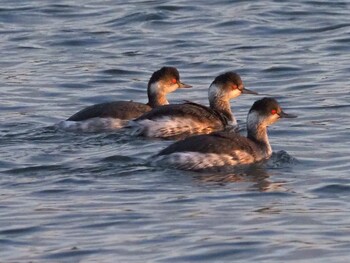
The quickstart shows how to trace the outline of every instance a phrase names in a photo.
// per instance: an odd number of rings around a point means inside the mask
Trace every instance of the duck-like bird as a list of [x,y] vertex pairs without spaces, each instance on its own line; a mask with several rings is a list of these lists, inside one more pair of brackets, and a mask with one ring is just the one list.
[[272,153],[272,149],[268,139],[267,131],[267,127],[282,118],[294,118],[298,116],[285,113],[274,98],[264,98],[255,102],[248,113],[247,120],[247,137],[231,131],[222,131],[204,135],[196,135],[174,143],[161,151],[156,155],[152,157],[152,163],[184,170],[198,170],[228,166],[233,166],[251,164],[269,158]]
[[230,100],[243,94],[258,94],[245,88],[239,75],[234,72],[227,72],[216,77],[209,88],[208,95],[210,107],[191,102],[187,102],[182,104],[174,104],[158,107],[142,115],[134,120],[130,124],[134,129],[132,133],[141,136],[174,139],[184,138],[184,137],[195,134],[206,134],[215,131],[224,129],[228,125],[237,126],[236,120],[232,113],[230,106]]

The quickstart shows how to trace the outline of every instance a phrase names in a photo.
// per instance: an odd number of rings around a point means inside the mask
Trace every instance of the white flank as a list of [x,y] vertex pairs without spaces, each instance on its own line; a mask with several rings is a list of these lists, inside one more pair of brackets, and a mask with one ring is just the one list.
[[81,132],[90,132],[107,131],[111,131],[122,128],[126,125],[127,121],[119,119],[113,118],[93,118],[83,121],[62,121],[56,124],[55,126],[56,128],[68,131]]
[[190,134],[207,133],[211,133],[214,129],[208,125],[188,118],[176,118],[164,117],[159,119],[151,120],[146,119],[135,122],[133,121],[129,123],[134,129],[131,135],[140,135],[148,137],[155,137],[159,138],[170,137],[180,135],[186,133]]
[[157,165],[173,167],[173,168],[185,170],[198,170],[226,166],[232,166],[239,165],[250,164],[254,162],[254,157],[247,153],[242,151],[235,151],[233,156],[226,154],[203,153],[195,152],[181,152],[173,153],[168,155],[164,155],[153,157],[155,159],[151,161],[151,165]]

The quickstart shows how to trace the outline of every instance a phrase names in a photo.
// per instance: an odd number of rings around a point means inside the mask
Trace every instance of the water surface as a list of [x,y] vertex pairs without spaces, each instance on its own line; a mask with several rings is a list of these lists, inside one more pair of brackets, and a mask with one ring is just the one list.
[[[0,226],[1,262],[231,262],[236,260],[242,262],[347,262],[350,256],[350,187],[349,170],[350,94],[349,90],[350,30],[349,4],[345,1],[301,1],[290,3],[269,0],[260,2],[223,0],[210,3],[199,1],[75,1],[3,0],[0,9],[1,90],[0,143]],[[51,126],[86,106],[115,99],[146,102],[146,86],[151,73],[165,65],[178,67],[183,81],[193,85],[194,89],[177,91],[169,96],[170,102],[180,102],[186,98],[207,105],[207,88],[216,75],[229,70],[238,71],[247,88],[276,97],[287,112],[299,115],[298,119],[282,121],[270,128],[270,140],[275,153],[284,150],[291,159],[275,158],[265,167],[253,167],[244,173],[198,173],[151,167],[144,160],[170,143],[165,141],[133,139],[120,133],[73,133],[57,131]],[[232,109],[240,122],[245,122],[246,114],[256,97],[244,95],[232,102]]]

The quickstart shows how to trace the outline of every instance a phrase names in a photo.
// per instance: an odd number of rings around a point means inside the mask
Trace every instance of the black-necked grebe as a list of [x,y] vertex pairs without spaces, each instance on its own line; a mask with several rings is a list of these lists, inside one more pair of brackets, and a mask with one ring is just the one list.
[[173,67],[162,67],[161,69],[153,73],[148,83],[147,94],[148,92],[148,103],[146,104],[130,101],[116,101],[96,104],[83,109],[70,117],[65,121],[59,123],[57,127],[69,130],[95,131],[100,130],[111,130],[121,128],[126,124],[126,120],[130,120],[136,118],[158,106],[169,104],[166,97],[167,94],[172,92],[179,88],[190,88],[191,86],[181,82],[179,73],[177,69]]
[[179,169],[192,170],[198,170],[217,167],[242,165],[249,164],[269,158],[272,154],[272,150],[268,138],[267,131],[267,127],[281,118],[295,118],[296,116],[284,113],[277,101],[272,98],[264,98],[255,102],[248,113],[247,120],[247,138],[237,133],[226,131],[216,132],[205,135],[196,135],[175,143],[169,146],[151,158],[152,163],[156,164],[165,165]]
[[224,129],[226,125],[237,126],[236,120],[232,113],[230,106],[230,99],[240,96],[242,93],[251,94],[258,94],[245,88],[239,74],[232,72],[227,72],[216,77],[209,88],[208,95],[210,107],[190,102],[179,104],[174,104],[158,107],[144,114],[129,124],[135,128],[133,134],[149,137],[168,138],[183,138],[192,134],[206,134],[218,130]]

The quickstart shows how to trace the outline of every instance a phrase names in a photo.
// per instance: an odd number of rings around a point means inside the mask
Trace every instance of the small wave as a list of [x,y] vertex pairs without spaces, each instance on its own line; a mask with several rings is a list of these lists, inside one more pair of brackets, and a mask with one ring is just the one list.
[[329,184],[327,185],[321,186],[316,188],[312,190],[312,192],[318,195],[332,196],[336,195],[337,196],[342,195],[346,195],[346,196],[350,195],[350,186],[349,184],[343,185],[345,184]]
[[101,73],[108,75],[139,75],[140,73],[141,72],[127,70],[114,68],[115,69],[109,69],[101,71]]
[[299,162],[296,158],[287,153],[286,151],[282,150],[281,151],[275,152],[272,155],[266,164],[267,168],[285,168],[295,164]]
[[101,161],[104,162],[130,162],[135,161],[135,158],[127,156],[119,155],[112,155],[114,156],[109,156],[102,159]]
[[54,196],[70,192],[72,190],[70,189],[63,189],[57,188],[59,189],[46,189],[38,191],[32,192],[31,195],[41,195],[47,197],[49,195],[54,195]]
[[16,235],[20,234],[22,235],[24,234],[36,232],[42,230],[42,228],[37,226],[29,226],[31,227],[14,228],[2,230],[0,232],[1,235]]
[[107,25],[116,26],[120,26],[127,25],[129,26],[134,23],[141,23],[141,21],[166,21],[168,17],[163,13],[151,13],[139,12],[135,12],[122,17],[117,18],[106,22]]
[[101,254],[110,252],[110,251],[103,249],[81,249],[77,247],[72,247],[72,248],[55,252],[51,252],[51,253],[44,256],[45,259],[49,259],[50,260],[55,259],[55,260],[59,259],[63,259],[67,258],[70,261],[75,258],[76,258],[76,261],[81,261],[77,259],[80,258],[80,257],[92,254]]
[[32,166],[21,168],[15,168],[4,171],[5,173],[12,174],[36,174],[41,171],[53,171],[62,169],[62,166],[60,165],[42,165],[40,166]]
[[272,66],[268,68],[263,70],[263,72],[289,72],[294,71],[292,72],[301,71],[301,68],[299,67],[283,65],[279,65],[277,66]]

